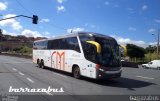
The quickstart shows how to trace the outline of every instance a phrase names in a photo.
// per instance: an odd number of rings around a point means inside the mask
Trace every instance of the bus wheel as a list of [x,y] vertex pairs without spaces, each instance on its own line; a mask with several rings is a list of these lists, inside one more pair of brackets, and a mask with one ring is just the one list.
[[45,68],[43,60],[41,62],[41,68],[44,69]]
[[38,65],[39,68],[41,68],[41,62],[39,62]]
[[45,68],[43,60],[41,60],[41,62],[39,64],[39,68],[40,68],[44,69]]
[[37,64],[39,64],[39,59],[37,59]]
[[73,76],[77,79],[81,78],[80,77],[80,71],[79,67],[75,67],[73,70]]

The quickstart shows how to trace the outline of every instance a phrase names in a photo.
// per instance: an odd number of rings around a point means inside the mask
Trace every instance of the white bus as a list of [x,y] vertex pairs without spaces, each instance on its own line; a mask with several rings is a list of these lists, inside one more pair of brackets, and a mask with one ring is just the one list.
[[119,46],[114,38],[105,35],[89,32],[73,32],[73,33],[59,37],[56,37],[52,39],[47,39],[35,41],[33,45],[33,62],[37,64],[41,68],[48,67],[71,73],[73,73],[74,78],[80,78],[80,76],[83,76],[96,79],[103,79],[108,78],[108,79],[112,78],[116,78],[121,76],[121,66],[120,57]]

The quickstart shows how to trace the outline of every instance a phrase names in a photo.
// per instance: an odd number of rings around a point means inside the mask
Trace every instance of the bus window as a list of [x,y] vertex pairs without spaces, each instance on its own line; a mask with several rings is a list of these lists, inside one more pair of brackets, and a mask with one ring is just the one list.
[[36,42],[33,44],[33,48],[36,49],[46,49],[47,47],[47,41],[38,41],[40,42]]
[[76,50],[74,51],[80,52],[80,50],[77,38],[75,37],[69,37],[71,38],[66,38],[53,40],[49,40],[48,43],[48,49],[56,49],[71,50]]
[[102,47],[102,51],[99,57],[99,63],[105,66],[115,67],[119,67],[120,65],[119,46],[115,40],[111,38],[112,39],[108,39],[101,37],[95,37],[95,41],[101,44]]
[[[111,66],[115,67],[119,67],[120,65],[119,46],[116,41],[112,38],[110,38],[98,35],[89,36],[88,34],[82,34],[79,36],[82,46],[82,50],[83,48],[84,55],[86,59],[95,63],[97,63],[103,66],[108,67],[108,66],[113,67]],[[101,52],[99,53],[95,52],[91,54],[92,53],[88,53],[87,50],[90,50],[85,48],[88,47],[86,48],[91,48],[90,51],[91,52],[92,52],[93,48],[87,45],[86,44],[87,41],[92,41],[90,42],[94,41],[100,44],[101,48]]]
[[78,42],[77,37],[69,37],[71,38],[66,38],[67,46],[66,44],[67,48],[67,49],[76,50],[74,51],[80,52],[80,50]]
[[98,42],[92,41],[85,41],[88,43],[92,44],[96,46],[96,51],[97,53],[101,53],[101,46]]
[[96,46],[92,44],[85,42],[81,42],[81,43],[83,47],[83,49],[84,55],[86,59],[96,63],[96,54],[97,56]]
[[59,45],[58,42],[59,44],[59,39],[55,39],[57,40],[49,40],[48,43],[47,48],[50,49],[59,49]]

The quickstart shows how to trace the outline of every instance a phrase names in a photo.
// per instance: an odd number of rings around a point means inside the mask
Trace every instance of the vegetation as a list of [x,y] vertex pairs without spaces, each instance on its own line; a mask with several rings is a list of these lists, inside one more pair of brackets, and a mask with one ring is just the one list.
[[12,50],[16,53],[22,53],[31,54],[32,52],[32,48],[30,48],[27,46],[23,46],[19,48],[17,47]]
[[15,43],[11,42],[13,43],[9,42],[0,42],[0,47],[2,52],[7,52],[17,54],[23,54],[28,55],[32,54],[32,43]]
[[146,62],[157,59],[157,55],[154,51],[154,53],[149,53],[145,54],[145,61],[148,61]]
[[130,57],[130,61],[133,62],[148,62],[152,60],[157,59],[157,52],[156,54],[157,49],[156,51],[157,47],[155,46],[153,46],[149,45],[148,47],[144,48],[137,46],[133,44],[128,44],[126,45],[127,51],[127,56]]
[[146,47],[146,50],[145,48],[146,53],[154,53],[156,51],[157,47],[155,46],[148,45],[150,46]]
[[136,63],[136,58],[141,58],[141,59],[145,57],[145,49],[141,47],[137,46],[133,44],[127,44],[126,46],[127,50],[127,54],[131,59],[131,61],[134,57]]
[[157,47],[155,46],[148,45],[150,46],[146,47],[145,51],[146,49],[145,59],[146,61],[150,61],[156,59],[157,59],[158,55],[157,57]]
[[127,46],[127,55],[132,58],[136,58],[134,57],[140,58],[144,58],[145,50],[144,48],[137,46],[133,44],[127,44],[126,48]]

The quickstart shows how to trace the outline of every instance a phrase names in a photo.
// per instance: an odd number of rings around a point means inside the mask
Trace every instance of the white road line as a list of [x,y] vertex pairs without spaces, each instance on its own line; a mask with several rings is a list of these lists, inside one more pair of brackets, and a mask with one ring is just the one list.
[[19,74],[23,76],[24,74],[20,72],[18,72]]
[[137,77],[147,79],[156,79],[154,78],[146,77],[142,76],[135,76]]
[[32,79],[28,78],[26,79],[32,83],[34,83],[34,81]]
[[15,71],[17,71],[17,69],[13,68],[11,68]]
[[46,94],[51,95],[53,95],[49,92],[45,92]]

